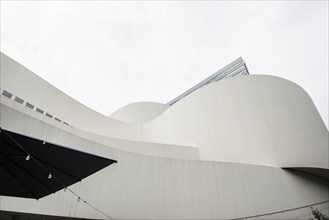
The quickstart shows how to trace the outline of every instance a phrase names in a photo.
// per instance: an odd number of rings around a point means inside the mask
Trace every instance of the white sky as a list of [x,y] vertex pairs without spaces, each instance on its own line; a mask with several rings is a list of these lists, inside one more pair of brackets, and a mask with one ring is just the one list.
[[19,62],[58,88],[79,101],[101,113],[108,115],[126,104],[141,101],[150,101],[166,103],[208,76],[238,57],[243,57],[251,74],[266,74],[279,76],[297,83],[309,93],[328,128],[328,1],[293,1],[237,2],[215,1],[201,2],[193,1],[167,2],[155,1],[151,2],[79,1],[66,2],[26,1],[19,2],[1,1],[1,51]]

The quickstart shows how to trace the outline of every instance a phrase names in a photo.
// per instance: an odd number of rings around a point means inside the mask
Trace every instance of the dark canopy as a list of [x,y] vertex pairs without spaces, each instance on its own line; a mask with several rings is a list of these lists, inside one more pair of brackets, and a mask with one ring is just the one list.
[[116,162],[116,161],[60,146],[42,141],[2,129],[0,133],[0,195],[30,198],[38,199],[48,195],[69,186],[98,171]]

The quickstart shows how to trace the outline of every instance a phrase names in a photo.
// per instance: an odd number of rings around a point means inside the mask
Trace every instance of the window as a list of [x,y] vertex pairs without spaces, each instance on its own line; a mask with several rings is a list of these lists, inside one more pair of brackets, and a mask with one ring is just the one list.
[[5,90],[4,90],[2,94],[3,95],[6,97],[10,98],[14,95],[13,94]]
[[44,111],[38,108],[36,108],[36,111],[42,114],[44,113]]
[[51,118],[53,118],[53,116],[48,113],[46,113],[46,117],[47,116]]
[[31,109],[34,109],[34,106],[31,104],[27,102],[26,101],[26,106]]
[[14,100],[15,101],[21,104],[23,104],[24,100],[16,96]]

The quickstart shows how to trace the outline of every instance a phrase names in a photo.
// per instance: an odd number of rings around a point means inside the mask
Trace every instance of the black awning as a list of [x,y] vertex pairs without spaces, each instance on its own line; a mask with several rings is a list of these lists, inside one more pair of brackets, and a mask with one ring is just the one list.
[[53,144],[2,129],[0,135],[0,195],[9,196],[39,199],[43,197],[65,188],[106,167],[117,161],[71,149]]

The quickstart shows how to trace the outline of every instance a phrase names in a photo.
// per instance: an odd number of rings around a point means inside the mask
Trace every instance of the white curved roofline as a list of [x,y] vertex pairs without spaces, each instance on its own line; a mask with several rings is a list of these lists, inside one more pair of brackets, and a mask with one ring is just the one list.
[[126,105],[112,113],[109,117],[127,123],[144,123],[146,122],[154,119],[160,115],[170,107],[169,105],[160,103],[152,102],[135,102],[137,103],[133,103]]

